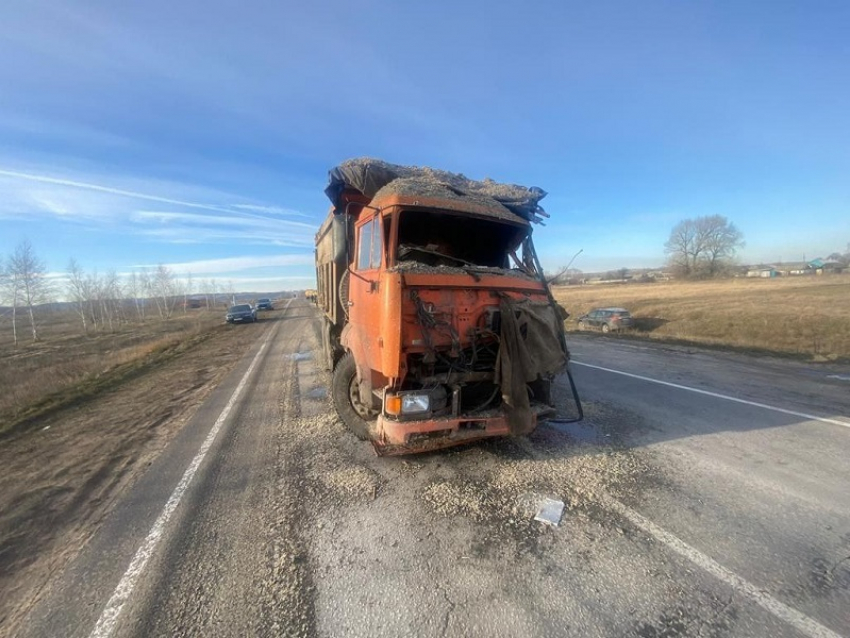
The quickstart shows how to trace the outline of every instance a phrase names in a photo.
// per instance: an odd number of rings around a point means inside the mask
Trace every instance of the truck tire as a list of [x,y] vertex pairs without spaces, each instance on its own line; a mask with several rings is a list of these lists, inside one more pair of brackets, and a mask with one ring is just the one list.
[[332,379],[332,399],[336,410],[339,416],[348,428],[361,440],[369,440],[369,421],[378,415],[370,406],[364,406],[359,399],[359,390],[357,382],[356,367],[354,358],[350,352],[341,358],[334,369]]

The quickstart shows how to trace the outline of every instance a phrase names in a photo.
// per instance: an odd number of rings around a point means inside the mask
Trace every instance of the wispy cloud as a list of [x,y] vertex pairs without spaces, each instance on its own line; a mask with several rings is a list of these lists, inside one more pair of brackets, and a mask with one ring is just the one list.
[[246,218],[238,216],[204,215],[189,213],[154,211],[138,211],[132,215],[132,220],[137,227],[137,234],[168,243],[215,243],[300,247],[312,247],[315,224],[311,224],[276,218]]
[[[252,212],[243,212],[250,209],[251,205],[238,204],[230,207],[171,198],[153,194],[123,189],[87,182],[55,177],[48,175],[29,173],[0,168],[0,176],[10,177],[33,182],[86,190],[136,199],[176,205],[188,208],[201,209],[215,212],[253,216]],[[258,209],[274,210],[279,213],[285,213],[287,209],[276,207],[254,207]]]
[[[245,256],[216,259],[198,260],[186,262],[164,264],[171,270],[181,274],[190,273],[200,275],[225,274],[265,268],[312,265],[314,259],[311,253],[265,256]],[[136,268],[155,268],[156,264],[138,264]]]
[[[0,220],[31,220],[39,217],[86,225],[91,228],[132,229],[135,235],[163,244],[196,244],[261,245],[284,247],[309,247],[317,224],[307,222],[308,216],[292,209],[271,204],[244,202],[245,198],[238,197],[190,184],[134,179],[132,183],[150,187],[144,189],[112,185],[104,179],[89,179],[57,175],[54,171],[15,170],[0,167],[0,189],[4,194],[3,206],[0,210]],[[179,191],[213,198],[236,200],[231,205],[171,195]],[[140,201],[168,205],[169,210],[139,210]]]
[[297,211],[276,206],[265,206],[255,205],[239,204],[232,207],[236,209],[273,215],[282,215],[304,217],[310,217],[307,214]]
[[154,221],[166,224],[171,223],[182,223],[194,225],[211,225],[242,226],[249,224],[256,226],[265,226],[278,228],[284,226],[307,229],[308,230],[315,231],[315,224],[276,218],[252,216],[246,219],[237,215],[225,216],[213,216],[188,213],[161,211],[136,211],[131,218],[135,221]]

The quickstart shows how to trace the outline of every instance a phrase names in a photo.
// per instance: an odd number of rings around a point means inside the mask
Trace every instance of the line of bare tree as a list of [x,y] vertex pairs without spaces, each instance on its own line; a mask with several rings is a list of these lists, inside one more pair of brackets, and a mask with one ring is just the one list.
[[70,259],[62,280],[49,278],[45,264],[36,254],[30,242],[24,239],[7,258],[0,257],[0,304],[8,307],[15,348],[19,345],[19,314],[23,311],[27,317],[33,341],[39,340],[35,307],[61,299],[71,302],[80,322],[82,333],[116,330],[120,326],[132,321],[143,322],[153,318],[168,320],[181,309],[185,314],[190,306],[190,299],[201,300],[208,309],[233,296],[232,285],[226,290],[214,279],[199,281],[197,293],[191,273],[181,278],[162,263],[155,268],[131,272],[122,278],[113,268],[101,275],[97,271],[86,272],[76,259]]

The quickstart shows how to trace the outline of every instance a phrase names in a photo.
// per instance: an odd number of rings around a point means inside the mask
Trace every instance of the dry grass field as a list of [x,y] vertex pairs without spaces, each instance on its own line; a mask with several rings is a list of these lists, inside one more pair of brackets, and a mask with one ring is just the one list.
[[10,322],[7,316],[0,323],[0,407],[0,435],[56,408],[66,406],[105,390],[173,357],[228,327],[223,324],[223,310],[195,310],[179,313],[167,322],[153,317],[144,322],[135,321],[116,325],[112,331],[107,330],[83,334],[78,318],[72,312],[48,312],[43,310],[36,315],[41,340],[33,343],[26,318],[19,317],[19,347],[14,349]]
[[736,279],[716,281],[593,285],[556,287],[553,291],[556,298],[572,315],[566,322],[567,330],[577,330],[577,318],[595,307],[621,306],[630,310],[637,322],[631,333],[649,338],[808,356],[817,362],[850,358],[850,275],[826,275],[794,278],[760,279]]

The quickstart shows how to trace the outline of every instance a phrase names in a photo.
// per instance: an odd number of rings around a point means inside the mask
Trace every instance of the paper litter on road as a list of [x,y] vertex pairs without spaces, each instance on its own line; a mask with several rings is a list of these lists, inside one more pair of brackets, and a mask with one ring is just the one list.
[[564,509],[564,502],[556,499],[547,498],[542,501],[534,520],[555,526],[559,525]]

